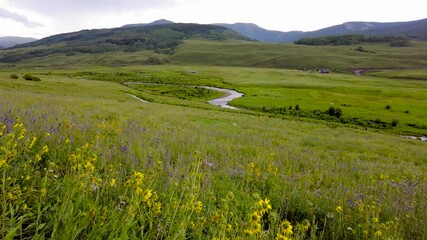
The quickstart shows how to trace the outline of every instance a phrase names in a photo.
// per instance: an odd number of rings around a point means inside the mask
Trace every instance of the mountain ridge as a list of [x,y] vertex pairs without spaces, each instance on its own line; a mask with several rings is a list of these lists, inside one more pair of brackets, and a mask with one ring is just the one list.
[[17,45],[26,43],[38,40],[35,38],[22,37],[12,36],[6,36],[4,37],[0,37],[0,49],[2,48],[6,48],[13,47]]
[[402,36],[417,40],[427,41],[427,18],[425,19],[403,22],[369,22],[357,21],[347,22],[313,31],[303,32],[305,31],[296,31],[284,32],[264,29],[252,23],[242,23],[226,24],[220,23],[216,25],[228,27],[240,33],[245,36],[264,42],[287,43],[291,43],[302,38],[307,38],[327,36],[342,35],[355,34],[370,35],[393,36]]

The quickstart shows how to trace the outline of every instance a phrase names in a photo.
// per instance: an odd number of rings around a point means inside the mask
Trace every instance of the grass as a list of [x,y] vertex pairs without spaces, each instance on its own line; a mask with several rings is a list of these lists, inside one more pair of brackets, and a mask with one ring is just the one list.
[[[426,223],[427,153],[425,142],[402,138],[400,134],[425,135],[427,89],[425,79],[425,43],[415,43],[410,48],[390,48],[381,44],[363,45],[363,49],[377,53],[364,53],[350,50],[351,46],[339,47],[315,47],[230,41],[220,42],[191,40],[180,46],[170,58],[176,64],[160,65],[144,65],[153,52],[57,55],[5,65],[0,74],[0,198],[1,205],[0,234],[2,239],[72,239],[359,239],[427,239]],[[220,94],[193,86],[213,86],[234,89],[244,93],[244,97],[232,101],[231,105],[246,108],[238,111],[220,109],[205,102]],[[378,69],[359,76],[338,73],[320,74],[310,70],[324,67],[341,71],[368,66]],[[331,117],[326,113],[331,106],[342,109],[341,118]],[[22,78],[26,74],[39,77],[42,81],[27,81]],[[150,101],[142,102],[133,98],[130,94]],[[307,70],[275,69],[285,67]],[[397,119],[397,126],[390,126]]]
[[425,68],[426,60],[426,42],[414,42],[412,47],[398,48],[394,48],[385,43],[381,44],[360,44],[365,50],[374,52],[376,54],[354,51],[360,45],[350,46],[306,46],[290,44],[269,44],[252,42],[232,41],[219,42],[211,41],[206,41],[188,40],[179,46],[172,58],[173,62],[181,64],[213,65],[218,66],[264,67],[277,68],[308,69],[308,70],[326,68],[341,72],[347,72],[352,69],[363,68],[403,68],[407,67],[416,68]]
[[[224,112],[153,103],[142,103],[124,94],[135,90],[114,82],[89,80],[73,77],[53,75],[40,75],[42,82],[31,82],[20,79],[11,79],[9,72],[0,73],[0,94],[3,100],[0,104],[1,140],[1,230],[2,238],[114,238],[185,239],[228,238],[271,239],[285,236],[297,239],[380,239],[390,237],[406,239],[424,239],[427,235],[423,222],[427,221],[425,191],[427,183],[427,168],[425,143],[382,133],[321,124],[250,115],[238,112]],[[273,75],[262,70],[258,74],[272,76],[265,85],[277,86],[276,76],[307,73],[277,70]],[[232,80],[226,76],[250,74],[241,69],[219,70],[226,82]],[[251,88],[247,78],[235,78],[233,84]],[[198,69],[201,75],[217,69],[207,67]],[[168,71],[181,67],[171,66]]]

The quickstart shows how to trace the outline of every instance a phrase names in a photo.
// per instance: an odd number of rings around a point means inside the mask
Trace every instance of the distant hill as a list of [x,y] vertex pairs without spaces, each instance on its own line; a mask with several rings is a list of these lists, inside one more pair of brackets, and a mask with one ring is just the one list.
[[267,30],[256,25],[252,23],[242,23],[228,24],[220,23],[215,25],[227,27],[236,31],[245,36],[259,41],[266,42],[280,43],[283,42],[292,42],[299,39],[303,36],[304,32],[300,31],[283,32]]
[[11,36],[7,36],[5,37],[0,37],[0,48],[7,48],[12,47],[19,44],[22,44],[38,40],[34,38],[31,38],[17,37]]
[[417,20],[418,21],[384,23],[374,22],[349,22],[329,27],[314,31],[307,32],[295,31],[288,32],[272,31],[264,29],[254,24],[250,23],[218,24],[216,25],[228,27],[250,38],[265,42],[272,42],[277,43],[281,42],[286,43],[291,43],[300,39],[305,38],[328,36],[347,35],[351,35],[355,34],[364,35],[393,36],[402,36],[417,40],[427,41],[427,19]]
[[122,26],[122,28],[131,27],[139,27],[146,26],[159,25],[174,24],[174,22],[164,19],[161,19],[150,23],[143,23],[133,24],[129,24]]
[[55,35],[32,42],[17,46],[14,48],[32,47],[45,46],[44,48],[25,52],[16,52],[0,58],[1,62],[16,62],[25,59],[50,55],[50,54],[61,53],[72,55],[76,53],[100,53],[116,51],[134,52],[141,50],[154,50],[159,53],[170,54],[174,53],[174,48],[184,40],[194,38],[217,40],[237,39],[238,40],[252,40],[226,27],[212,25],[173,23],[167,23],[163,22],[163,24],[145,24],[145,25],[107,29],[84,30],[76,32]]

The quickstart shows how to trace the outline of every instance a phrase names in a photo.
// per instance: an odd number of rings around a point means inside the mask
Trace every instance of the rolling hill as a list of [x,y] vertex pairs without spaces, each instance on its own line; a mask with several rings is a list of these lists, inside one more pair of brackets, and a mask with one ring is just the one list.
[[313,31],[307,32],[298,31],[284,32],[267,30],[251,23],[219,24],[216,25],[228,27],[250,38],[265,42],[282,43],[291,43],[302,38],[307,38],[329,36],[356,34],[367,35],[390,36],[404,36],[412,39],[427,41],[427,19],[420,20],[405,22],[392,22],[388,23],[372,22],[349,22]]
[[[221,40],[233,39],[240,40],[251,40],[234,31],[225,27],[212,25],[173,23],[171,24],[151,24],[140,26],[105,29],[84,30],[80,31],[55,35],[32,42],[17,46],[7,53],[0,57],[0,62],[17,62],[23,59],[30,59],[36,57],[41,57],[59,53],[70,55],[81,53],[104,53],[117,51],[134,52],[144,50],[155,50],[157,53],[170,54],[174,53],[174,48],[184,40],[193,38],[198,39]],[[38,48],[27,51],[21,51],[23,48]]]

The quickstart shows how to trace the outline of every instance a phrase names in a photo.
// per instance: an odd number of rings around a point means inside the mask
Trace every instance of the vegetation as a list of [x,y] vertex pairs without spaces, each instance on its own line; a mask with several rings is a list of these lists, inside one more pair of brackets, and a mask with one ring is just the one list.
[[32,76],[31,74],[25,74],[23,77],[23,79],[30,81],[41,81],[41,80],[40,78],[36,76]]
[[[321,47],[287,44],[268,44],[235,40],[215,41],[203,39],[207,35],[214,37],[220,29],[191,25],[168,25],[161,28],[148,27],[116,29],[113,37],[110,30],[87,31],[50,38],[51,45],[33,46],[0,51],[2,59],[41,51],[41,56],[12,63],[1,62],[0,83],[0,236],[5,239],[259,239],[426,239],[427,150],[425,142],[404,138],[400,135],[426,136],[427,75],[425,71],[427,44],[413,41],[411,48],[396,48],[387,43],[365,43],[357,45],[377,53],[369,54],[352,50],[347,46],[325,46]],[[207,101],[223,95],[202,86],[229,88],[244,93],[242,97],[229,102],[237,111],[210,105]],[[59,47],[88,47],[93,41],[101,41],[93,48],[96,52],[106,45],[115,49],[93,53],[77,51],[43,54]],[[149,35],[158,40],[170,34],[183,42],[173,47],[166,41],[163,49],[148,47]],[[42,77],[44,81],[18,81],[10,77],[17,72],[29,79]],[[344,74],[352,69],[367,69],[362,76]],[[332,74],[319,74],[315,69],[333,69]],[[153,31],[148,35],[130,35],[137,31]],[[184,35],[199,39],[187,40]]]
[[337,239],[385,238],[390,237],[421,239],[426,235],[423,221],[427,220],[424,193],[427,181],[424,143],[400,138],[386,134],[336,127],[331,129],[328,125],[209,110],[197,110],[176,106],[139,102],[122,93],[133,90],[113,82],[86,80],[76,77],[48,75],[36,86],[30,82],[16,83],[5,74],[0,77],[1,94],[6,97],[0,106],[1,136],[1,230],[2,238],[68,238],[196,238],[276,238],[291,237],[295,239],[317,238]]
[[19,79],[19,76],[16,74],[14,73],[9,76],[13,79]]
[[[18,49],[24,47],[28,48],[31,47],[35,48],[22,52],[18,50],[12,50],[7,54],[0,58],[0,62],[17,62],[25,59],[38,58],[55,54],[65,54],[71,56],[77,53],[83,53],[92,54],[119,51],[132,52],[144,50],[154,50],[161,53],[172,54],[175,47],[185,39],[194,38],[198,38],[216,40],[237,39],[244,40],[250,40],[235,32],[224,27],[210,25],[188,24],[172,24],[168,25],[160,25],[122,28],[93,30],[85,30],[77,32],[56,35],[32,42],[26,44],[20,45]],[[40,46],[46,46],[41,49]]]
[[363,43],[390,43],[391,46],[409,46],[409,41],[406,37],[383,36],[376,36],[354,35],[341,35],[337,36],[330,36],[322,37],[308,38],[304,38],[294,42],[295,44],[319,46],[324,45],[332,45],[336,46],[343,45],[351,45]]

